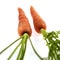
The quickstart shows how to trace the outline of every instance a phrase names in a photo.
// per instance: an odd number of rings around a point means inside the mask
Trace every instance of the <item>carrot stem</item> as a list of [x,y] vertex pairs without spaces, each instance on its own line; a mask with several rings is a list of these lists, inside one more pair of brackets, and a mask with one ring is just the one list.
[[7,60],[10,60],[13,55],[18,48],[22,42],[22,40],[16,47],[10,55]]
[[23,60],[26,50],[27,43],[28,35],[27,33],[24,33],[22,40],[21,48],[20,48],[17,58],[17,60]]
[[17,39],[5,48],[0,52],[0,54],[1,54],[11,46],[20,39],[22,38],[20,37]]
[[31,45],[35,53],[39,58],[39,59],[43,60],[43,58],[39,55],[34,47],[30,38],[29,38]]

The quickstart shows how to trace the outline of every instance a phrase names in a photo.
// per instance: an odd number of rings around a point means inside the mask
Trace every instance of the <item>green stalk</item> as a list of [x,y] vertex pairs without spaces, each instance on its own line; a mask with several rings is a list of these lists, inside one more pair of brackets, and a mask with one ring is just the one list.
[[5,48],[0,52],[0,54],[1,54],[11,46],[20,39],[22,38],[20,37],[17,39]]
[[21,47],[18,54],[17,59],[18,60],[23,60],[25,54],[26,48],[27,43],[28,35],[27,33],[24,33],[22,40]]
[[30,38],[29,38],[31,45],[33,49],[33,50],[40,60],[44,60],[43,59],[37,52],[34,47]]
[[13,55],[18,48],[22,42],[22,40],[16,47],[10,55],[7,60],[10,60]]

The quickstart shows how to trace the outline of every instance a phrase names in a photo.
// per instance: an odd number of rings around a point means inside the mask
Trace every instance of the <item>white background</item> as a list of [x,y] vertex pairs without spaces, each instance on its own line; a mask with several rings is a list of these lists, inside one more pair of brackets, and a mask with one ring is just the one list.
[[[58,30],[60,30],[60,0],[0,0],[0,51],[7,46],[12,42],[19,37],[18,32],[17,34],[18,20],[18,13],[17,8],[19,7],[23,9],[26,15],[29,20],[32,30],[32,34],[31,39],[33,43],[34,46],[39,54],[43,57],[47,57],[48,53],[48,48],[46,47],[46,43],[43,39],[41,34],[36,33],[36,31],[34,29],[33,22],[30,12],[30,6],[32,5],[39,14],[44,20],[46,23],[47,27],[47,31],[50,31],[55,30],[53,31]],[[28,40],[26,53],[24,59],[25,60],[34,60],[32,59],[36,60],[38,60],[40,59],[36,56],[31,47],[29,40]],[[11,53],[19,42],[20,41],[17,42],[2,54],[0,56],[0,60],[7,60],[7,58]],[[16,60],[17,55],[19,50],[19,47],[18,49],[14,55],[11,59],[12,60]]]

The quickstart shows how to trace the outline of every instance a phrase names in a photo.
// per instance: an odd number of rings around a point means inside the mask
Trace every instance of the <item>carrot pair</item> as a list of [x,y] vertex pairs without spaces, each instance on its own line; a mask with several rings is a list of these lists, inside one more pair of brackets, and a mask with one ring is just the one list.
[[[29,22],[26,16],[25,16],[24,11],[21,8],[18,8],[18,12],[19,12],[19,17],[18,17],[19,18],[19,24],[18,24],[18,34],[21,36],[24,34],[27,33],[30,37],[32,33],[32,30],[30,26]],[[36,32],[40,33],[40,31],[41,29],[46,29],[46,25],[45,22],[42,19],[34,9],[31,5],[30,10],[33,19],[33,22]],[[29,39],[30,40],[31,45],[36,55],[39,57],[39,59],[43,60],[43,58],[40,57],[40,55],[36,51],[32,43],[31,39]],[[21,56],[21,51],[19,52],[18,59],[19,57],[22,58],[22,57],[20,57]],[[23,50],[22,52],[24,52]],[[23,55],[24,53],[22,53]],[[22,60],[21,58],[20,60]],[[21,47],[22,48],[23,46]],[[21,49],[20,49],[21,50]]]
[[[19,21],[18,26],[18,33],[20,37],[14,41],[14,42],[9,45],[4,49],[0,52],[1,55],[6,49],[7,49],[11,46],[16,42],[21,39],[20,43],[19,43],[10,55],[7,60],[10,60],[13,54],[14,54],[18,47],[20,47],[20,49],[16,60],[23,60],[25,53],[27,45],[27,39],[29,38],[31,45],[35,53],[39,58],[39,59],[43,60],[44,59],[40,57],[40,56],[36,51],[34,47],[30,38],[31,34],[32,34],[32,30],[29,23],[28,19],[25,14],[23,10],[20,8],[18,8],[18,13],[19,13],[18,17]],[[42,28],[45,29],[46,29],[46,25],[44,21],[42,19],[34,9],[31,5],[30,10],[33,20],[33,22],[36,32],[38,32],[39,33]]]
[[[31,36],[32,31],[29,23],[28,20],[23,11],[21,8],[18,8],[19,16],[19,20],[18,31],[19,35],[22,35],[23,33],[27,33]],[[33,19],[34,29],[35,27],[36,32],[40,33],[40,29],[43,29],[41,28],[46,29],[46,25],[42,18],[41,18],[32,6],[30,8],[31,15]]]
[[[37,33],[41,33],[45,39],[48,47],[49,49],[48,57],[46,58],[41,58],[40,56],[36,51],[31,41],[30,39],[30,42],[32,47],[35,53],[39,58],[41,60],[60,60],[60,39],[58,37],[60,33],[60,31],[54,32],[55,31],[50,32],[46,32],[46,24],[43,20],[38,14],[32,6],[30,8],[30,12],[33,19],[33,21],[34,27]],[[29,22],[28,21],[28,20],[25,15],[22,9],[18,8],[19,14],[19,20],[18,31],[19,35],[24,35],[22,34],[27,33],[30,37],[32,32]],[[22,60],[21,58],[20,60]],[[20,51],[20,53],[21,53],[21,52]],[[20,56],[21,56],[21,55],[20,54]]]

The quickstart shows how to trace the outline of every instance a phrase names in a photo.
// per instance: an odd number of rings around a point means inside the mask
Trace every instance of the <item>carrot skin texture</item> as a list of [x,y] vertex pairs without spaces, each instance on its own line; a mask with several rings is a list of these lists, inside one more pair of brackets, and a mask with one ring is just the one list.
[[24,33],[28,33],[29,36],[31,36],[32,32],[32,30],[29,23],[28,19],[25,15],[24,11],[20,8],[18,8],[18,13],[19,13],[18,17],[19,21],[18,26],[18,33],[20,36],[24,34]]
[[35,27],[36,32],[41,33],[40,29],[45,29],[46,31],[46,24],[36,11],[31,5],[30,10],[30,12],[33,19],[34,29]]

